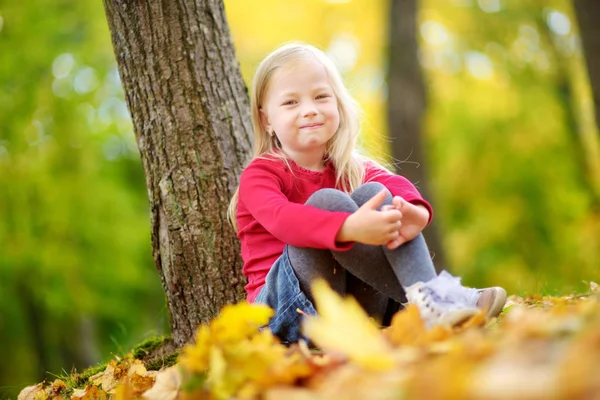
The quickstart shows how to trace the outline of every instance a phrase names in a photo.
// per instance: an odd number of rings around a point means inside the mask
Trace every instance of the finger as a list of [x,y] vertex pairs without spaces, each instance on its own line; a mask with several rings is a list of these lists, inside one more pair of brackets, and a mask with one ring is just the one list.
[[400,209],[404,201],[402,197],[398,196],[394,196],[392,200],[392,202],[393,206],[397,209]]
[[400,236],[396,238],[388,243],[387,247],[391,250],[395,249],[407,242],[406,238],[402,237],[404,236]]
[[382,204],[385,200],[388,192],[387,189],[382,189],[381,191],[376,194],[370,199],[361,206],[361,208],[365,208],[373,210],[377,210]]
[[401,245],[401,238],[398,237],[388,242],[387,245],[386,245],[389,250],[393,250],[397,248]]
[[398,239],[399,235],[399,234],[396,230],[395,232],[391,232],[386,234],[385,235],[383,238],[383,243],[381,244],[384,244],[392,242]]
[[402,213],[396,209],[393,209],[385,211],[384,219],[386,222],[396,224],[396,223],[401,221],[402,217]]
[[382,212],[388,211],[393,209],[393,206],[391,205],[383,205],[381,209]]

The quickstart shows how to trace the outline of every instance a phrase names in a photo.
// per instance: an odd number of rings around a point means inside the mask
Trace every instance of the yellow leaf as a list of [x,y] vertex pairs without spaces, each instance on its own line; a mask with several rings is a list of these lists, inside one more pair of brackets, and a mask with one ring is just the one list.
[[210,325],[211,333],[217,337],[220,342],[234,342],[245,338],[257,332],[258,328],[267,324],[273,314],[273,310],[266,305],[258,304],[250,304],[246,302],[241,302],[235,305],[226,305],[222,310],[218,318],[214,319]]
[[336,294],[323,280],[313,282],[313,292],[318,312],[318,316],[306,318],[303,327],[304,334],[325,351],[331,352],[342,355],[364,367],[377,370],[388,369],[394,365],[394,359],[390,354],[391,348],[377,328],[369,319],[367,314],[353,298],[347,298],[343,299]]
[[270,318],[273,314],[273,310],[266,305],[258,304],[250,304],[246,302],[241,302],[235,305],[226,305],[222,310],[219,316],[212,321],[210,325],[202,324],[197,331],[195,344],[186,346],[183,351],[180,357],[180,363],[190,372],[202,373],[208,369],[210,362],[210,350],[211,346],[225,346],[229,343],[235,343],[243,340],[258,332],[259,328],[267,324]]
[[197,331],[195,344],[185,346],[179,360],[180,364],[190,372],[201,373],[207,370],[209,364],[208,359],[208,355],[210,347],[210,328],[206,325],[201,325]]
[[133,394],[136,396],[140,395],[151,388],[152,388],[155,380],[153,376],[143,376],[136,373],[130,377],[129,381],[131,386],[133,390]]
[[137,374],[137,375],[142,376],[142,377],[147,375],[147,371],[144,365],[141,360],[139,360],[135,359],[128,368],[127,373],[128,376],[131,377]]
[[47,395],[46,391],[42,390],[35,393],[33,399],[36,400],[48,400],[49,398],[48,393]]
[[117,380],[116,375],[118,368],[114,361],[108,364],[102,377],[102,382],[101,386],[103,391],[107,393],[112,393],[114,389],[118,383],[118,378]]
[[157,374],[154,386],[143,394],[142,398],[149,400],[174,400],[178,395],[181,386],[182,380],[181,374],[178,366],[174,366],[161,371]]
[[80,391],[76,391],[70,399],[77,400],[107,400],[107,393],[101,389],[96,386],[92,385],[88,385],[84,390]]
[[411,303],[404,309],[398,312],[393,316],[390,327],[384,330],[384,334],[389,340],[393,344],[397,346],[402,345],[419,346],[446,339],[452,335],[452,330],[448,327],[436,325],[430,329],[426,329],[417,306]]
[[43,391],[43,385],[44,384],[40,383],[39,384],[26,387],[21,390],[18,396],[17,400],[33,400],[36,393],[40,391]]

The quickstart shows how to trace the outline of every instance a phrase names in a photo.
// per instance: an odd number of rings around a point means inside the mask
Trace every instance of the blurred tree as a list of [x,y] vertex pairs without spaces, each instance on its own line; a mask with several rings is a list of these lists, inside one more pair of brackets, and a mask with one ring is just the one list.
[[579,25],[579,29],[589,76],[592,89],[595,108],[595,114],[596,124],[600,127],[600,3],[596,0],[574,0],[574,7]]
[[8,385],[21,386],[48,378],[47,374],[84,368],[116,354],[121,354],[148,336],[165,333],[164,298],[159,279],[152,266],[147,197],[143,172],[115,63],[102,3],[73,0],[0,1],[0,46],[3,55],[0,64],[0,229],[0,341],[7,362],[0,364],[0,398],[17,398]]
[[[426,106],[426,95],[419,62],[417,32],[417,0],[392,0],[389,23],[388,78],[388,116],[389,130],[392,141],[392,156],[400,173],[416,185],[425,198],[434,204],[428,182],[427,163],[423,143],[421,123]],[[441,241],[438,232],[438,225],[435,218],[424,232],[436,269],[440,271],[448,268]]]
[[222,0],[187,0],[144,3],[104,0],[116,56],[145,171],[151,210],[152,240],[154,259],[162,281],[170,312],[172,333],[177,346],[192,339],[198,325],[215,316],[224,304],[236,302],[244,297],[242,267],[237,238],[227,221],[226,206],[235,191],[241,171],[251,156],[249,101],[231,40]]
[[564,40],[559,35],[553,34],[552,28],[539,10],[534,6],[530,12],[536,29],[540,34],[540,41],[544,46],[549,59],[554,67],[554,84],[552,88],[556,93],[555,97],[564,112],[564,121],[573,153],[573,160],[576,164],[578,171],[574,178],[580,181],[581,187],[589,193],[590,198],[596,204],[600,204],[600,192],[593,171],[595,162],[593,159],[594,153],[590,151],[588,143],[585,138],[583,123],[577,116],[578,100],[572,72],[574,63],[572,55],[565,55],[561,48],[564,44]]

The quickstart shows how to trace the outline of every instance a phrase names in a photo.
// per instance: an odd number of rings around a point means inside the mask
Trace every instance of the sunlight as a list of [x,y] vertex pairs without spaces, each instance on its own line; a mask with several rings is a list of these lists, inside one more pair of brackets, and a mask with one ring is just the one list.
[[559,35],[566,35],[570,33],[571,29],[571,23],[568,17],[564,14],[557,11],[553,11],[548,14],[547,19],[547,23],[551,30],[555,33]]
[[447,29],[441,23],[433,21],[425,21],[421,26],[420,32],[424,40],[429,44],[433,46],[440,46],[444,44],[448,41],[449,35]]
[[58,97],[64,98],[68,97],[72,90],[72,80],[68,77],[63,78],[57,78],[53,81],[52,86],[52,90],[54,94]]
[[76,65],[76,62],[72,54],[68,53],[65,53],[60,55],[55,58],[52,64],[52,69],[53,75],[57,78],[65,78],[71,74]]
[[499,0],[478,0],[477,3],[481,10],[487,13],[492,13],[500,11],[501,7],[500,2]]
[[106,159],[110,161],[113,161],[120,157],[126,150],[122,139],[116,135],[112,135],[108,136],[103,146],[103,152]]
[[343,34],[334,38],[331,42],[326,52],[334,61],[342,73],[343,72],[352,69],[356,64],[360,50],[360,43],[354,35],[348,34]]
[[86,94],[91,92],[98,88],[99,82],[94,69],[90,67],[82,67],[77,73],[74,79],[74,87],[75,91],[79,94]]
[[494,71],[493,65],[491,61],[485,54],[479,52],[471,51],[465,55],[465,60],[466,66],[468,70],[472,76],[478,79],[485,80],[492,79]]

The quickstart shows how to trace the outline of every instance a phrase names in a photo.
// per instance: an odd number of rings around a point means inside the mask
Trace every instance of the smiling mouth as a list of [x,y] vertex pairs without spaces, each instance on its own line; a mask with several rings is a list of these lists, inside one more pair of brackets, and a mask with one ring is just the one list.
[[301,126],[300,129],[312,129],[320,127],[324,125],[323,123],[314,123],[316,124],[312,124]]

